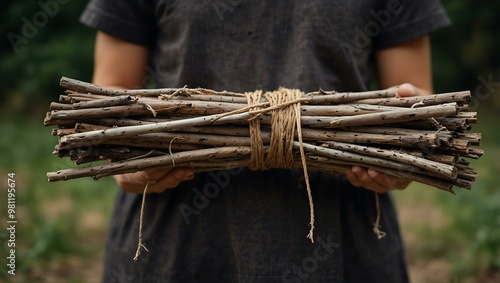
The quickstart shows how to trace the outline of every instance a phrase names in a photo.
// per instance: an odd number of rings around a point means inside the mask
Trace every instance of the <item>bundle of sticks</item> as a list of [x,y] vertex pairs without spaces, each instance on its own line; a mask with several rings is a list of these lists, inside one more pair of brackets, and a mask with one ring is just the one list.
[[[57,126],[51,133],[59,138],[54,153],[61,157],[68,157],[80,164],[89,163],[89,166],[61,170],[47,173],[50,182],[90,176],[96,179],[105,176],[139,171],[162,166],[189,166],[198,171],[207,171],[246,167],[257,169],[294,167],[341,174],[354,165],[371,168],[395,176],[403,177],[451,192],[454,186],[470,189],[477,174],[464,157],[477,159],[484,153],[481,149],[470,147],[480,145],[481,134],[468,132],[477,120],[477,113],[467,111],[471,92],[465,91],[415,97],[397,97],[394,89],[375,91],[342,93],[321,90],[305,94],[297,90],[282,89],[272,92],[237,93],[196,88],[115,90],[63,77],[59,83],[66,91],[57,102],[52,103],[44,121],[46,126]],[[105,159],[109,162],[95,164],[91,162]]]

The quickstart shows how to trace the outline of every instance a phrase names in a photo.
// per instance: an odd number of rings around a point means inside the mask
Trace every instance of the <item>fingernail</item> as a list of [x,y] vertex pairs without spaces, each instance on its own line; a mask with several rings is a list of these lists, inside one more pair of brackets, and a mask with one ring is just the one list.
[[194,177],[194,172],[189,172],[185,175],[184,179],[187,180],[192,180]]
[[402,85],[402,86],[407,88],[412,95],[416,94],[416,90],[414,86],[412,84],[406,83]]
[[376,171],[372,170],[368,170],[368,175],[373,178],[377,177],[378,175],[378,173]]
[[362,173],[363,169],[362,168],[357,166],[353,166],[351,169],[352,172],[357,174],[358,173]]
[[174,177],[178,179],[184,179],[186,175],[186,173],[185,172],[181,170],[178,170],[174,172]]

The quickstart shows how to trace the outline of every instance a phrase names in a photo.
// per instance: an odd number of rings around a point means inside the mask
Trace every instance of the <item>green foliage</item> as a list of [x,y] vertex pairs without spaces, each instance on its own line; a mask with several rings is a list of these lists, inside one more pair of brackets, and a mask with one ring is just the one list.
[[[0,136],[0,148],[4,149],[0,161],[0,179],[3,180],[8,172],[15,172],[16,188],[16,217],[18,221],[16,228],[16,280],[21,280],[16,282],[36,282],[30,276],[33,270],[40,269],[51,272],[50,264],[57,262],[64,262],[66,258],[76,255],[83,261],[87,257],[94,257],[102,253],[105,231],[117,187],[111,179],[103,179],[97,182],[90,179],[75,180],[71,182],[49,183],[46,177],[46,172],[74,166],[71,162],[59,158],[50,154],[57,138],[50,135],[50,129],[44,127],[40,121],[33,122],[19,118],[14,121],[0,121],[2,132]],[[91,210],[102,216],[101,223],[89,231],[85,226],[85,217]],[[0,232],[0,249],[3,254],[7,254],[7,235],[3,228]],[[5,224],[7,220],[6,210],[2,208],[0,212],[0,221]],[[2,268],[0,274],[0,281],[11,277],[6,273],[6,268]],[[6,191],[1,187],[0,194],[5,195]]]
[[475,89],[478,84],[477,76],[486,77],[491,74],[498,79],[500,75],[500,53],[498,48],[500,41],[498,34],[500,27],[496,11],[500,11],[500,1],[479,1],[466,0],[462,1],[442,0],[443,4],[452,22],[452,26],[437,32],[432,36],[433,48],[433,61],[435,87],[438,92],[443,92],[460,89],[469,89],[474,93]]
[[70,1],[66,4],[60,4],[56,1],[45,0],[40,2],[54,4],[52,11],[48,13],[39,5],[39,1],[4,1],[0,10],[0,16],[3,20],[0,26],[3,42],[0,46],[0,71],[2,75],[0,87],[0,92],[5,94],[14,95],[21,93],[29,98],[38,100],[43,97],[53,100],[58,96],[59,88],[57,83],[62,75],[81,79],[86,81],[90,80],[93,61],[93,46],[95,31],[85,27],[77,21],[86,4],[86,1]]
[[441,227],[432,227],[428,224],[419,228],[419,237],[424,240],[419,243],[419,255],[426,258],[433,257],[447,257],[454,267],[453,271],[456,278],[478,277],[500,269],[500,186],[497,175],[500,170],[500,162],[497,154],[500,149],[500,135],[496,130],[494,116],[485,116],[476,127],[475,131],[483,133],[483,139],[481,148],[485,150],[485,155],[479,160],[470,162],[477,171],[479,175],[471,191],[457,189],[457,196],[446,194],[433,194],[434,202],[442,212],[448,223]]

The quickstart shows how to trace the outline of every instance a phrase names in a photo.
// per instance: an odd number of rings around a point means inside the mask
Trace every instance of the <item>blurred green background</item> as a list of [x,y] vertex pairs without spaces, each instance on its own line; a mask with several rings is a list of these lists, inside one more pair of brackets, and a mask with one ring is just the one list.
[[[106,229],[116,187],[108,177],[97,182],[87,179],[56,183],[47,183],[45,172],[71,167],[71,162],[50,155],[57,140],[50,135],[50,128],[43,127],[43,119],[51,101],[56,101],[61,93],[58,82],[62,75],[87,81],[91,80],[94,32],[78,23],[78,18],[87,1],[61,1],[52,15],[41,16],[42,7],[36,2],[2,0],[0,4],[0,33],[3,37],[0,49],[0,87],[2,111],[0,111],[0,146],[1,150],[0,169],[1,220],[0,243],[1,259],[0,282],[98,282],[102,271],[101,263]],[[417,184],[405,191],[395,193],[413,282],[500,282],[500,186],[494,174],[500,172],[500,133],[495,125],[500,106],[500,22],[497,17],[500,7],[499,0],[473,1],[469,0],[455,1],[448,0],[443,3],[454,25],[432,35],[435,93],[469,89],[475,95],[470,107],[479,112],[479,122],[472,131],[484,133],[482,147],[486,152],[484,157],[472,163],[480,174],[472,191],[457,190],[456,196]],[[7,174],[14,171],[17,191],[16,276],[9,276],[6,268],[7,242],[6,218]],[[27,21],[38,24],[22,31]]]

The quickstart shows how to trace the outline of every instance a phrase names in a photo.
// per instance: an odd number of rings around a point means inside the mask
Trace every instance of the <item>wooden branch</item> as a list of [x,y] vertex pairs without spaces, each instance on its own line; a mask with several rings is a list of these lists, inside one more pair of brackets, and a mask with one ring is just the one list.
[[[420,171],[422,170],[416,170],[415,166],[400,163],[389,160],[381,159],[355,153],[347,152],[339,150],[306,144],[303,144],[303,146],[306,151],[313,152],[320,155],[332,158],[347,161],[352,161],[357,162],[361,164],[373,165],[378,166],[410,172]],[[455,167],[444,164],[440,164],[435,166],[429,166],[428,171],[437,174],[441,175],[449,179],[454,179],[458,175],[457,171]],[[294,142],[294,147],[299,147],[300,145],[296,142]]]
[[452,179],[456,178],[458,173],[456,169],[453,165],[449,165],[404,153],[398,152],[394,150],[385,150],[383,149],[365,146],[346,144],[348,143],[332,142],[328,142],[324,144],[329,148],[356,153],[359,154],[366,155],[374,157],[379,157],[385,159],[394,161],[415,166],[431,172],[434,172],[441,175],[444,172]]
[[458,92],[455,92],[440,94],[424,96],[402,97],[397,97],[382,99],[372,99],[360,100],[356,103],[363,103],[375,105],[380,105],[400,107],[411,107],[414,105],[423,106],[436,105],[446,103],[452,101],[460,105],[469,103],[471,99],[470,91],[462,91]]
[[121,161],[102,165],[79,168],[73,169],[61,170],[54,172],[50,172],[47,174],[49,181],[59,181],[91,176],[95,179],[98,179],[105,176],[135,172],[151,168],[167,166],[172,165],[172,161],[178,163],[186,161],[205,160],[216,157],[219,158],[223,158],[234,155],[239,156],[249,156],[251,152],[251,147],[226,147],[224,148],[214,148],[181,152],[166,156],[160,156],[150,157],[128,161]]
[[385,111],[387,112],[358,115],[350,117],[343,117],[334,119],[330,122],[332,127],[339,127],[369,125],[374,125],[394,123],[410,121],[417,119],[421,119],[430,118],[436,116],[441,116],[456,115],[457,111],[457,103],[447,103],[436,106],[429,106],[418,108],[412,108],[399,110]]

